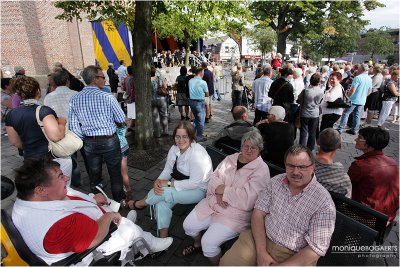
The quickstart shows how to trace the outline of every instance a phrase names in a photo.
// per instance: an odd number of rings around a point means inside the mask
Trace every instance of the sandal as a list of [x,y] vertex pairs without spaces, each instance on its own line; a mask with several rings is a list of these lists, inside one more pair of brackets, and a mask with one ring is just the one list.
[[140,208],[136,207],[136,202],[139,200],[130,200],[132,201],[132,205],[128,204],[130,203],[130,201],[122,200],[121,202],[121,206],[128,210],[142,210],[146,208],[147,207],[144,207]]
[[202,250],[202,246],[196,247],[193,242],[193,244],[189,245],[182,250],[182,256],[188,256],[194,253]]

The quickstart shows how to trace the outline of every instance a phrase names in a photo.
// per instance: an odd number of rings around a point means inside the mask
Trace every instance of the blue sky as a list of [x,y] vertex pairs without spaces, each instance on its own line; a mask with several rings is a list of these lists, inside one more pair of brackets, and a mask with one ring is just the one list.
[[377,0],[386,5],[386,7],[380,8],[370,11],[365,11],[363,19],[370,20],[370,25],[366,26],[366,29],[373,28],[379,28],[385,26],[392,28],[399,28],[400,20],[400,0]]

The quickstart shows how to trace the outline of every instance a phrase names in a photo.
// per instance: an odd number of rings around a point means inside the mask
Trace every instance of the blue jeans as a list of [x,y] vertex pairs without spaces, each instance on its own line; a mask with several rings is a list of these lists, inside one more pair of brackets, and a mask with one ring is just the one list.
[[166,97],[161,97],[154,100],[153,99],[151,103],[152,111],[153,127],[154,133],[154,137],[160,137],[162,133],[163,134],[167,134],[168,132],[168,117]]
[[110,178],[112,195],[115,201],[120,202],[125,196],[123,189],[123,186],[121,172],[121,151],[120,144],[117,134],[113,138],[101,138],[96,139],[90,138],[84,138],[84,148],[89,169],[87,170],[90,178],[91,188],[95,187],[97,185],[102,182],[101,173],[102,175],[102,166],[103,160],[105,161]]
[[350,114],[354,111],[353,116],[353,122],[351,127],[351,131],[357,134],[360,126],[360,122],[362,107],[362,105],[354,105],[354,104],[348,108],[345,109],[341,117],[340,123],[337,129],[339,133],[342,133],[343,130],[346,125]]
[[199,100],[201,101],[189,99],[189,103],[191,110],[193,113],[195,118],[194,121],[194,127],[196,131],[197,139],[200,140],[203,138],[203,134],[205,121],[205,103],[203,100]]
[[155,205],[155,215],[157,222],[157,229],[162,229],[169,228],[172,216],[172,208],[177,204],[192,204],[197,203],[204,198],[206,194],[206,190],[198,188],[197,189],[177,191],[174,187],[164,187],[164,193],[161,195],[156,195],[154,192],[154,188],[150,190],[147,196],[146,203],[149,205]]

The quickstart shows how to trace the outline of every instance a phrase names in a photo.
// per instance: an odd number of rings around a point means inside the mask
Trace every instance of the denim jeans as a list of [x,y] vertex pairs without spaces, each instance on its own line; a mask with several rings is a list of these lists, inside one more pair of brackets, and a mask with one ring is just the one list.
[[233,93],[234,94],[233,107],[237,106],[241,106],[242,105],[243,89],[242,91],[236,90],[234,90]]
[[195,189],[178,191],[172,187],[163,187],[164,191],[162,195],[156,195],[154,192],[154,188],[150,190],[147,196],[146,203],[149,205],[155,205],[154,209],[158,227],[157,229],[169,228],[172,216],[172,208],[177,204],[192,204],[197,203],[204,198],[206,194],[206,190],[199,188]]
[[342,132],[346,125],[350,114],[354,111],[353,116],[353,122],[351,127],[351,131],[357,134],[360,126],[360,122],[362,107],[364,106],[360,105],[354,105],[353,103],[353,105],[343,111],[343,113],[341,117],[340,123],[337,129],[339,133],[343,133]]
[[189,102],[190,107],[192,112],[193,112],[195,118],[194,121],[194,127],[196,131],[197,138],[198,140],[203,138],[203,134],[205,121],[205,102],[201,100],[201,101],[194,100],[190,99]]
[[160,137],[162,132],[162,134],[167,134],[168,132],[168,115],[166,98],[165,97],[161,97],[151,101],[152,110],[153,128],[155,137]]
[[299,144],[306,146],[311,150],[314,150],[315,146],[317,133],[319,125],[319,117],[315,118],[311,118],[301,117],[300,120],[301,120],[300,137]]
[[112,195],[114,200],[119,202],[125,197],[124,195],[121,171],[121,152],[120,143],[116,134],[113,138],[101,138],[101,137],[97,139],[87,138],[84,139],[84,148],[87,160],[88,167],[89,167],[88,171],[90,179],[90,184],[92,188],[102,182],[101,173],[102,175],[102,166],[103,160],[105,161],[110,178]]

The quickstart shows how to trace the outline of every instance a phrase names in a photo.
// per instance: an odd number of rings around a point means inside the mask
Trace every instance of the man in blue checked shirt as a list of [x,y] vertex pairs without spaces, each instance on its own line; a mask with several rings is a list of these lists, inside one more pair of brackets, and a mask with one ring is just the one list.
[[124,123],[126,118],[124,113],[113,95],[100,91],[105,85],[105,77],[100,67],[91,65],[85,68],[82,73],[82,77],[87,85],[83,90],[71,98],[69,106],[68,119],[70,129],[83,139],[84,148],[86,155],[91,188],[92,192],[96,190],[95,186],[106,187],[107,182],[103,181],[101,177],[103,159],[106,163],[111,183],[111,189],[114,200],[121,201],[125,196],[123,189],[121,171],[121,151],[118,137],[116,134],[116,123]]

